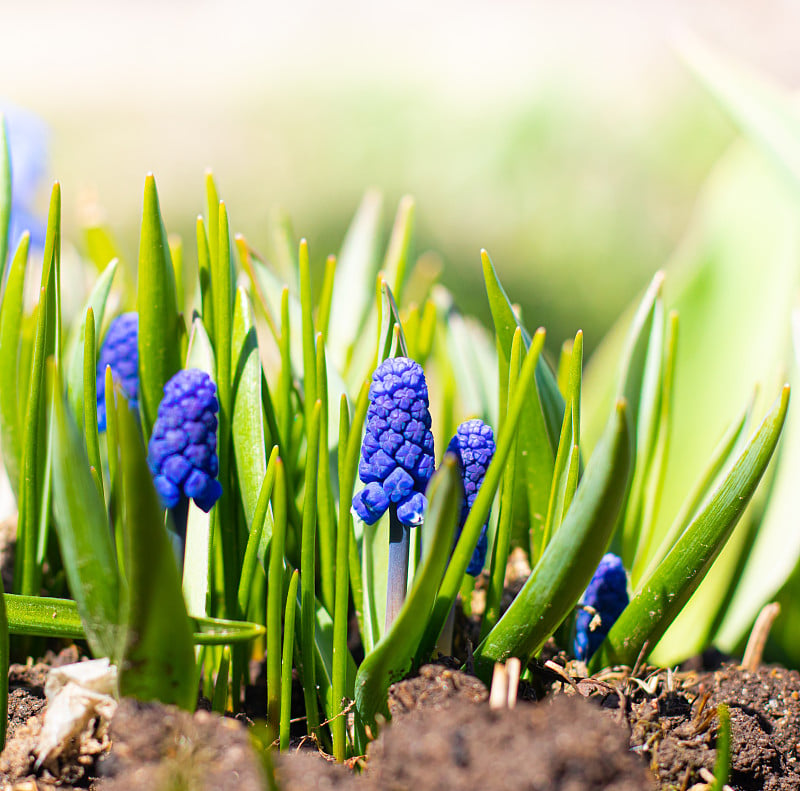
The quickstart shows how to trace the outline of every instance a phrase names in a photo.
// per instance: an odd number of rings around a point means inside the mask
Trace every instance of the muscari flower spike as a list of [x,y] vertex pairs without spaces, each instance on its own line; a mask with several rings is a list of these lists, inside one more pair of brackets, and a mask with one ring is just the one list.
[[218,459],[216,451],[216,438],[218,403],[215,384],[206,373],[197,369],[180,371],[167,382],[149,443],[148,463],[154,478],[154,483],[164,505],[174,509],[183,498],[192,498],[203,511],[208,512],[222,494],[222,486],[216,477],[218,473]]
[[627,575],[621,559],[613,553],[607,553],[602,558],[581,600],[580,604],[593,608],[597,615],[580,608],[576,615],[575,624],[574,653],[576,658],[588,662],[604,640],[606,636],[629,602],[627,587]]
[[395,508],[398,521],[405,526],[412,527],[421,524],[427,504],[424,492],[434,468],[434,449],[427,387],[422,367],[416,361],[403,357],[394,357],[382,362],[373,374],[369,394],[370,401],[358,477],[367,485],[353,496],[353,510],[367,525],[375,524],[392,504]]
[[122,314],[114,319],[109,326],[98,356],[96,383],[98,427],[101,432],[106,430],[105,373],[106,367],[110,366],[115,379],[120,385],[134,414],[138,411],[138,314],[134,312]]
[[[479,419],[472,419],[461,423],[449,444],[447,451],[455,454],[458,458],[464,490],[456,540],[459,536],[477,495],[495,451],[494,435],[491,427]],[[488,515],[466,572],[474,577],[480,574],[485,562],[488,543],[487,533]]]

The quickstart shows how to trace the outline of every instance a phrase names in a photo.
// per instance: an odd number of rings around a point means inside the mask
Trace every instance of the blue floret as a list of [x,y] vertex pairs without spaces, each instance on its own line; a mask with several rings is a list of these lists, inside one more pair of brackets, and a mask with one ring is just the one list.
[[[575,622],[574,654],[576,658],[588,662],[596,651],[629,602],[627,587],[627,576],[621,559],[613,553],[607,553],[602,559],[589,584],[581,600],[580,604],[593,608],[597,615],[582,609],[577,612]],[[595,622],[595,617],[599,618],[599,623]]]
[[181,370],[166,383],[149,444],[148,462],[156,488],[164,505],[173,509],[184,498],[191,498],[202,511],[208,512],[222,494],[222,487],[217,478],[219,467],[216,450],[217,442],[216,436],[218,404],[215,384],[206,373],[196,369]]
[[392,504],[396,509],[398,520],[407,527],[422,523],[427,503],[424,492],[434,468],[433,445],[427,387],[422,367],[414,361],[403,357],[386,359],[373,373],[369,396],[370,400],[359,468],[359,477],[366,487],[355,494],[353,500],[353,512],[367,524],[375,524]]
[[[454,453],[458,457],[464,488],[462,506],[458,528],[458,538],[475,500],[495,451],[494,435],[491,427],[478,418],[462,422],[448,445],[448,452]],[[488,521],[488,515],[466,572],[476,577],[482,570],[485,563],[488,541],[486,533]]]
[[106,367],[110,365],[115,381],[119,383],[128,401],[129,405],[134,412],[138,411],[138,314],[134,312],[121,314],[111,322],[98,355],[96,383],[98,426],[101,432],[106,430],[105,373]]

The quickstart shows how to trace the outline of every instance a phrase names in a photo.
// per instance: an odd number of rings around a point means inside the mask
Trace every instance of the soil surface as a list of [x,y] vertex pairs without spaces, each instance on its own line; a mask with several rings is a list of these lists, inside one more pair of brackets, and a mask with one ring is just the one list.
[[110,723],[111,750],[99,763],[100,780],[95,787],[98,791],[128,791],[132,789],[190,789],[194,791],[240,791],[244,789],[261,789],[266,787],[262,769],[251,746],[245,726],[231,718],[221,717],[202,710],[193,714],[157,703],[142,703],[129,699],[123,699]]
[[369,746],[366,778],[372,788],[423,791],[447,788],[473,788],[491,791],[522,789],[529,791],[568,791],[603,789],[618,791],[643,791],[657,788],[643,762],[629,751],[627,729],[581,699],[560,696],[551,702],[540,704],[521,703],[515,709],[494,711],[485,703],[474,705],[459,701],[442,710],[420,710],[399,720]]
[[[728,786],[735,791],[800,791],[800,672],[764,667],[749,673],[728,662],[710,670],[698,665],[678,673],[645,667],[634,675],[627,668],[608,670],[586,679],[584,666],[558,656],[532,667],[532,695],[522,686],[515,709],[491,710],[483,682],[459,670],[453,659],[422,667],[417,675],[391,686],[388,705],[393,718],[361,759],[348,762],[361,768],[361,774],[335,764],[307,739],[294,739],[294,748],[274,760],[279,787],[285,791],[312,789],[421,791],[443,788],[511,789],[569,791],[657,789],[708,791],[709,772],[714,770],[718,732],[717,705],[727,703],[730,709],[732,763]],[[24,791],[89,788],[104,791],[128,789],[266,789],[262,765],[242,722],[201,710],[191,714],[167,706],[123,700],[107,729],[97,728],[48,765],[36,768],[33,754],[42,725],[44,702],[43,687],[48,668],[81,659],[74,646],[37,663],[10,667],[9,739],[0,759],[0,790]],[[261,710],[259,664],[255,664],[249,696],[251,718]]]

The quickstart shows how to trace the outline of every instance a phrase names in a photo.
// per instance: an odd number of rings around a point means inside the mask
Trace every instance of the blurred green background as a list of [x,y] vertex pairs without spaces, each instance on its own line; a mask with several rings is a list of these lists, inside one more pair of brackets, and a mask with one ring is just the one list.
[[254,3],[238,0],[228,3],[32,3],[3,10],[4,43],[0,50],[0,96],[40,114],[52,129],[50,174],[63,182],[66,235],[78,241],[81,213],[102,208],[128,257],[135,259],[144,174],[155,172],[168,229],[184,236],[187,256],[194,255],[194,217],[203,210],[203,171],[213,168],[235,227],[258,249],[270,252],[269,221],[280,208],[289,211],[297,236],[307,236],[316,263],[339,248],[346,225],[365,188],[378,187],[385,192],[384,218],[387,231],[398,197],[409,192],[417,199],[417,251],[436,250],[445,264],[444,278],[465,310],[488,316],[480,279],[479,248],[487,247],[513,300],[520,302],[528,326],[546,325],[551,351],[582,326],[589,352],[619,312],[669,256],[685,228],[701,183],[735,131],[671,52],[673,31],[687,26],[717,45],[785,79],[792,79],[791,7],[773,0],[756,8],[744,3],[515,2],[407,3]]

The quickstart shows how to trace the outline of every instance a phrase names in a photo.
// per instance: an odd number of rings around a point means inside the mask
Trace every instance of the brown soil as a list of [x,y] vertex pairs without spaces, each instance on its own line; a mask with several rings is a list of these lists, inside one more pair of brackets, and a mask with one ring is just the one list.
[[[525,702],[522,688],[515,710],[491,711],[486,687],[477,679],[456,669],[454,659],[422,667],[418,675],[390,687],[389,706],[393,721],[370,746],[360,776],[333,763],[310,743],[276,758],[277,778],[283,791],[314,789],[407,789],[462,788],[590,791],[594,789],[707,789],[701,770],[714,770],[718,730],[717,705],[727,701],[731,710],[732,764],[729,785],[735,791],[800,791],[800,672],[765,667],[752,674],[726,663],[710,671],[701,666],[679,673],[647,668],[633,677],[627,669],[606,671],[590,679],[580,677],[581,665],[556,660],[532,667],[535,690],[549,693],[538,705]],[[81,658],[74,646],[39,662],[10,667],[9,740],[0,758],[0,788],[16,790],[89,788],[105,791],[139,788],[232,789],[264,789],[263,770],[242,723],[199,710],[194,715],[161,705],[122,701],[106,735],[98,733],[35,774],[32,754],[41,728],[44,684],[48,668]],[[260,664],[253,664],[254,685],[248,689],[250,716],[260,716],[263,679],[257,678]]]
[[250,744],[246,728],[234,719],[220,717],[204,710],[192,714],[158,703],[141,703],[125,698],[120,704],[110,724],[111,751],[99,764],[100,781],[96,785],[97,791],[127,791],[131,789],[190,789],[194,791],[236,791],[265,788],[265,782],[260,764]]
[[427,791],[448,788],[473,788],[489,791],[512,789],[544,791],[609,789],[615,791],[643,791],[656,788],[643,762],[629,752],[627,729],[582,700],[561,696],[546,704],[519,704],[514,710],[492,711],[487,704],[472,705],[462,702],[454,703],[445,710],[422,710],[402,718],[385,731],[369,748],[366,779],[374,789]]
[[394,684],[389,688],[388,703],[390,714],[395,719],[416,710],[432,709],[441,710],[459,702],[470,703],[480,703],[488,699],[488,691],[483,683],[475,677],[440,664],[433,664],[422,666],[418,676]]

